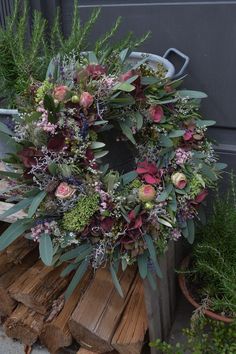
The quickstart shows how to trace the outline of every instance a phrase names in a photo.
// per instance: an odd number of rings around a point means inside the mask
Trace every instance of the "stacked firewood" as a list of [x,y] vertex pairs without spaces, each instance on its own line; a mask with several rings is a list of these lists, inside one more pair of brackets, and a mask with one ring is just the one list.
[[[124,273],[122,272],[118,275],[124,294],[124,298],[120,297],[114,286],[109,272],[106,268],[98,270],[95,275],[91,270],[87,272],[69,299],[65,303],[63,295],[72,275],[65,278],[60,276],[64,265],[56,268],[47,267],[39,260],[37,246],[34,242],[27,240],[23,235],[7,248],[4,252],[0,253],[0,313],[4,329],[7,336],[18,340],[29,347],[38,340],[47,347],[50,353],[59,353],[62,348],[70,346],[73,340],[77,341],[82,347],[77,354],[108,353],[137,354],[141,352],[145,334],[147,330],[147,319],[145,307],[142,281],[138,276],[135,268],[131,268]],[[7,225],[6,222],[1,222],[1,233]],[[0,201],[0,210],[2,205],[6,203]],[[12,222],[11,218],[5,221]],[[8,207],[4,205],[3,209]]]

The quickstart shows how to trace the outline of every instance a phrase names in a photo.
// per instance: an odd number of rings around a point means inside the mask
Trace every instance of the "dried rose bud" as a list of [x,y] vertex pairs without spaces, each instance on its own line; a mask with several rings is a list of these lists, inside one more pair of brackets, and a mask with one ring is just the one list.
[[80,102],[79,100],[80,105],[84,108],[89,108],[92,104],[94,100],[93,96],[89,93],[87,92],[83,92],[80,97]]
[[56,197],[60,199],[68,199],[72,197],[76,191],[76,190],[67,184],[68,183],[62,182],[57,188],[55,194]]
[[142,185],[139,189],[139,199],[144,202],[148,202],[153,200],[154,199],[156,195],[156,191],[154,187],[151,185]]
[[54,88],[53,94],[55,99],[59,101],[59,102],[64,100],[68,91],[69,91],[69,88],[67,86],[61,85],[62,86],[58,86]]
[[155,106],[151,106],[149,109],[149,113],[150,117],[154,123],[159,123],[163,117],[164,115],[163,108],[161,106],[157,105]]
[[187,184],[187,179],[186,177],[183,173],[177,172],[175,173],[171,176],[172,183],[179,189],[184,189]]

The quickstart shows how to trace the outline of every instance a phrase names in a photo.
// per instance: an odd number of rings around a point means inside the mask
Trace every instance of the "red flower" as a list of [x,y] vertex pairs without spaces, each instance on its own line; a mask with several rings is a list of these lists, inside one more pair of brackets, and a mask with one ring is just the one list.
[[108,232],[111,231],[112,228],[114,224],[115,220],[111,217],[107,217],[105,218],[101,221],[101,225],[100,223],[102,229],[104,232]]
[[137,239],[143,235],[143,232],[141,228],[143,223],[142,217],[141,214],[140,214],[136,216],[134,210],[132,210],[128,215],[130,221],[131,222],[126,225],[126,230],[124,235],[121,239],[121,243],[132,243],[136,241]]
[[205,189],[197,195],[194,200],[195,203],[200,203],[205,199],[208,194],[208,191]]
[[28,147],[24,149],[18,153],[18,155],[26,168],[30,168],[37,163],[37,157],[41,157],[43,155],[41,151],[38,150],[34,147]]
[[156,164],[152,163],[148,163],[147,159],[146,161],[140,162],[137,163],[137,167],[136,171],[146,183],[151,184],[156,184],[160,183],[161,179],[161,171],[158,170]]
[[62,133],[58,133],[60,134],[54,136],[51,138],[50,139],[47,146],[49,150],[56,152],[62,151],[61,150],[64,148],[65,144],[65,138],[63,134]]
[[94,162],[94,159],[95,157],[93,152],[92,149],[87,149],[86,152],[86,159],[85,163],[90,166],[94,169],[98,169],[96,168],[98,167],[96,162]]
[[98,79],[101,76],[105,74],[106,74],[107,71],[105,67],[101,65],[97,64],[89,64],[86,69],[87,74],[94,79]]
[[151,106],[149,109],[149,113],[151,118],[154,123],[159,123],[163,117],[164,115],[163,108],[159,105],[155,105],[157,106]]

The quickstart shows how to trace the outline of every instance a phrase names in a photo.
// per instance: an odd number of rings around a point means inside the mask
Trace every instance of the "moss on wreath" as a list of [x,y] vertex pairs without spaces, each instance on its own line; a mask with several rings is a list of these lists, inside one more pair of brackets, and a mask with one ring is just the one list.
[[80,231],[89,223],[90,219],[99,208],[99,195],[97,194],[93,194],[93,195],[82,197],[78,202],[76,206],[70,211],[65,213],[63,217],[62,223],[64,228],[69,231]]

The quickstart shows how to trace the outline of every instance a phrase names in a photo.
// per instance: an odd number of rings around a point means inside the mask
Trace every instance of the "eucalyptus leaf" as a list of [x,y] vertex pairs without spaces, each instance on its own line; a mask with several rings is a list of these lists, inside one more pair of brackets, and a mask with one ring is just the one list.
[[158,81],[160,80],[155,77],[143,76],[141,79],[141,84],[144,85],[152,85],[158,82],[160,82]]
[[135,145],[136,143],[135,139],[134,139],[132,131],[129,126],[125,123],[121,121],[119,121],[120,126],[124,135]]
[[160,223],[170,228],[173,228],[172,224],[168,221],[163,218],[159,217],[157,219],[159,223]]
[[171,139],[167,136],[162,134],[163,135],[160,135],[159,141],[159,145],[165,147],[172,147],[173,145],[173,143]]
[[115,91],[118,90],[126,92],[132,92],[135,88],[135,86],[127,82],[123,82],[119,83],[112,87],[114,88],[111,88]]
[[151,236],[146,234],[144,237],[146,243],[150,256],[151,259],[155,268],[155,270],[157,274],[161,279],[162,277],[162,273],[159,265],[157,260],[156,249],[154,245],[153,240]]
[[124,258],[121,259],[121,265],[123,273],[126,269],[128,265],[127,260]]
[[170,138],[174,138],[183,136],[185,133],[185,131],[183,130],[174,130],[168,134],[169,139]]
[[65,293],[65,298],[68,299],[71,295],[75,289],[86,272],[87,271],[89,262],[86,260],[84,260],[79,266],[74,275]]
[[121,63],[124,63],[125,61],[128,57],[130,53],[130,49],[129,48],[125,48],[125,49],[121,51],[119,55]]
[[0,251],[2,251],[18,238],[20,236],[28,229],[31,227],[32,223],[32,221],[31,220],[22,219],[18,220],[9,226],[2,234],[0,238]]
[[137,178],[138,175],[136,171],[131,171],[121,176],[122,181],[123,185],[126,185],[133,181],[136,177]]
[[216,121],[212,120],[196,120],[196,126],[199,127],[199,128],[212,126],[216,124]]
[[138,265],[139,273],[142,279],[145,279],[147,277],[148,269],[148,256],[147,252],[142,253],[144,254],[139,255],[137,259]]
[[101,150],[103,151],[98,151],[94,153],[95,160],[96,159],[98,159],[103,157],[107,155],[109,152],[108,150]]
[[205,164],[202,164],[201,171],[201,172],[203,175],[211,180],[216,181],[217,179],[217,175],[215,173],[212,168]]
[[1,218],[3,219],[9,216],[18,212],[23,209],[27,208],[31,203],[32,202],[32,198],[27,198],[22,200],[7,210],[2,214],[1,213]]
[[113,282],[118,292],[123,299],[124,296],[123,291],[122,289],[116,273],[111,263],[110,266],[110,270]]
[[4,123],[0,122],[0,130],[1,132],[10,136],[13,136],[14,134]]
[[218,170],[223,170],[223,169],[227,168],[227,164],[225,163],[215,163],[215,168]]
[[45,197],[46,197],[47,193],[44,191],[42,191],[34,197],[30,205],[28,212],[28,217],[30,218],[34,215],[37,210],[37,209]]
[[179,90],[178,92],[181,97],[185,98],[187,97],[191,99],[201,99],[206,98],[208,97],[206,93],[200,91],[186,90]]
[[88,59],[90,64],[98,64],[98,60],[95,53],[93,51],[89,51],[88,54]]
[[70,264],[64,268],[65,269],[61,272],[60,276],[62,277],[65,277],[70,274],[73,270],[74,270],[79,266],[76,264],[72,264],[74,263]]
[[39,239],[39,251],[40,257],[42,261],[45,265],[50,266],[52,265],[53,257],[53,246],[52,242],[51,237],[49,234],[45,234],[45,233],[41,235]]
[[170,194],[173,188],[173,185],[171,184],[169,184],[161,193],[157,198],[158,203],[159,202],[162,202],[166,200]]
[[137,111],[136,113],[135,111],[135,115],[137,130],[140,130],[142,128],[143,124],[143,117],[141,113]]
[[105,145],[105,143],[96,141],[95,141],[91,143],[90,146],[91,149],[99,149],[104,147]]
[[86,243],[78,246],[70,250],[63,254],[60,258],[61,261],[66,261],[74,259],[77,257],[86,250],[89,249],[90,245]]

